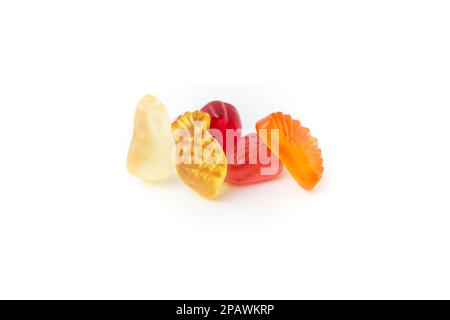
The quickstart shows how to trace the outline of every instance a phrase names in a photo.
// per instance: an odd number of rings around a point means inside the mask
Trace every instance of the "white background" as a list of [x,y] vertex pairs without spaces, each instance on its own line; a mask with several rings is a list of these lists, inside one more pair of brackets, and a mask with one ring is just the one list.
[[[450,171],[449,132],[450,84],[450,3],[441,1],[126,1],[1,1],[0,14],[0,298],[255,298],[363,298],[450,298]],[[324,177],[313,193],[302,190],[287,173],[279,180],[249,187],[227,188],[216,202],[202,199],[181,183],[175,175],[161,184],[146,184],[128,175],[125,162],[132,131],[134,109],[141,96],[153,93],[165,103],[172,118],[183,112],[199,108],[211,99],[222,99],[234,104],[240,111],[246,131],[254,130],[254,122],[273,111],[283,111],[302,121],[320,141],[325,165]]]

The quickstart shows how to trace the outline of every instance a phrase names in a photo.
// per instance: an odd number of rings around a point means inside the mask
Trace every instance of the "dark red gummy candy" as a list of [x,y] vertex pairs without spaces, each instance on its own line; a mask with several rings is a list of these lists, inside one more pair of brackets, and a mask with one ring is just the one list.
[[[212,101],[205,105],[200,111],[205,112],[210,115],[211,119],[210,129],[216,129],[220,131],[222,135],[222,139],[220,139],[212,132],[213,135],[221,145],[226,155],[227,153],[227,141],[226,129],[232,129],[231,134],[235,133],[235,138],[230,136],[233,140],[235,145],[239,137],[240,139],[242,126],[240,117],[239,113],[236,108],[232,105],[228,103],[220,101]],[[231,149],[234,146],[230,146]]]

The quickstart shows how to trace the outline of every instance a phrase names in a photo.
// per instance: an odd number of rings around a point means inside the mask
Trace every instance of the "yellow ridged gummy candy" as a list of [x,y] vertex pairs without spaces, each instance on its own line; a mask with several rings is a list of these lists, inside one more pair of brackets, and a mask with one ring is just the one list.
[[173,172],[174,166],[172,159],[172,151],[174,146],[171,134],[171,122],[167,111],[164,105],[157,99],[153,96],[147,95],[140,100],[136,109],[135,116],[134,130],[128,153],[127,164],[128,171],[133,175],[147,181],[155,181],[165,179]]
[[172,123],[172,132],[176,147],[176,169],[183,182],[207,199],[215,198],[219,194],[219,190],[227,174],[227,163],[225,154],[217,141],[208,131],[211,120],[209,114],[199,111],[192,112],[187,112]]

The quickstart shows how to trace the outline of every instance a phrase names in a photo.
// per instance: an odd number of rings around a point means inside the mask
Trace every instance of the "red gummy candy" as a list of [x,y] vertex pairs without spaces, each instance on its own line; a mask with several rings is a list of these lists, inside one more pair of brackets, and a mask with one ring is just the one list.
[[[227,153],[227,128],[229,131],[229,139],[233,139],[234,143],[232,144],[236,145],[238,140],[241,136],[241,132],[242,126],[240,117],[238,112],[236,108],[231,104],[220,101],[212,101],[205,105],[201,110],[201,111],[209,114],[211,118],[210,129],[219,130],[221,133],[222,137],[217,137],[217,135],[211,130],[211,133],[217,140],[221,145],[226,155]],[[231,145],[230,148],[234,148]]]
[[[239,140],[239,144],[235,145],[234,151],[234,155],[229,154],[228,159],[228,171],[225,180],[226,182],[234,184],[247,184],[265,181],[273,179],[281,175],[284,167],[280,161],[261,140],[256,133],[251,133],[244,136]],[[245,141],[245,149],[243,147]],[[234,159],[230,159],[231,155]]]

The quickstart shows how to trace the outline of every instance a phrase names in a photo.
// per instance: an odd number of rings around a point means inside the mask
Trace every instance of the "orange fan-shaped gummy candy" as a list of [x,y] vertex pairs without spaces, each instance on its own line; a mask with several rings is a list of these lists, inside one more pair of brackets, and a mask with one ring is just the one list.
[[[308,128],[302,127],[300,121],[292,119],[291,115],[286,115],[280,112],[273,113],[257,122],[256,127],[259,136],[278,157],[298,183],[302,187],[309,190],[314,188],[320,179],[323,172],[323,162],[320,150],[317,143],[317,139],[311,136]],[[278,138],[278,149],[275,141],[277,132],[279,133]],[[273,132],[271,130],[278,130]]]

